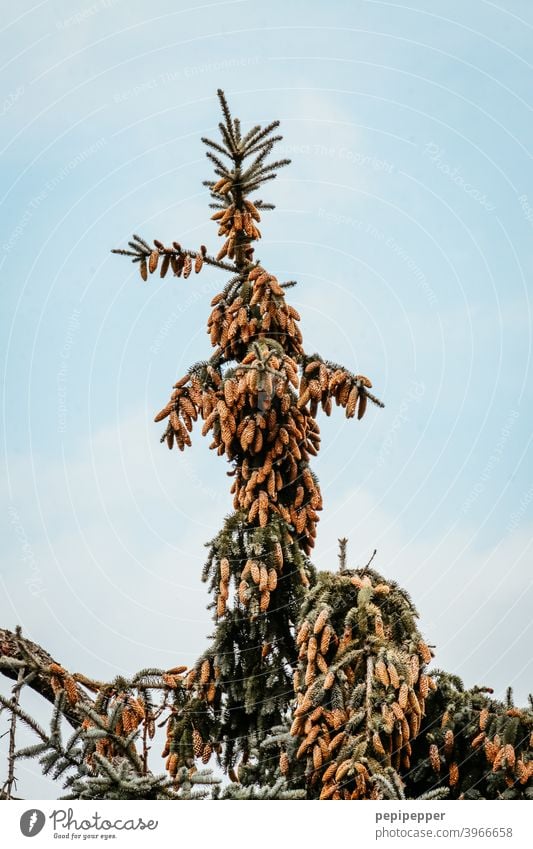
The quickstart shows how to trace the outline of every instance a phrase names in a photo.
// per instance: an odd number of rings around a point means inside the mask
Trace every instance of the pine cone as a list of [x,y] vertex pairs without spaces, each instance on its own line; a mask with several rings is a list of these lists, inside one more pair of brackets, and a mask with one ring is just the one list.
[[337,770],[338,766],[336,762],[333,762],[327,767],[322,776],[322,783],[326,784],[333,778]]
[[204,747],[204,743],[200,732],[195,728],[192,733],[193,751],[196,758],[201,757]]
[[323,609],[318,615],[314,625],[313,632],[317,636],[323,629],[328,619],[329,613],[327,609]]
[[324,674],[328,674],[329,668],[328,663],[320,652],[317,653],[315,660],[317,666],[320,672]]
[[159,250],[153,250],[150,255],[148,264],[149,272],[153,273],[157,268],[159,257]]
[[308,643],[307,655],[308,661],[314,661],[316,657],[317,651],[318,650],[317,641],[315,636],[311,636]]
[[322,765],[322,753],[321,749],[319,745],[315,744],[313,751],[313,766],[315,770],[319,770]]
[[373,735],[372,740],[373,747],[375,752],[381,757],[385,757],[386,753],[379,734],[376,730]]
[[326,625],[322,632],[320,644],[320,653],[325,657],[328,651],[330,645],[331,639],[333,632],[331,626]]
[[441,767],[439,754],[438,752],[438,748],[435,744],[431,744],[429,750],[429,759],[434,772],[438,774],[440,773],[440,769]]
[[507,744],[502,748],[504,749],[503,756],[506,762],[506,768],[510,770],[514,769],[516,761],[516,756],[514,748],[511,744]]
[[56,696],[60,692],[64,689],[62,679],[56,675],[52,675],[50,679],[50,683],[53,691]]
[[473,739],[471,744],[472,748],[477,748],[485,739],[485,732],[481,732]]
[[222,594],[219,594],[217,598],[216,609],[216,614],[219,619],[225,614],[226,610],[226,600]]
[[68,701],[71,705],[75,705],[79,699],[79,695],[76,683],[74,679],[68,674],[64,678],[64,686],[67,696]]
[[456,786],[459,780],[459,769],[457,763],[453,762],[450,766],[449,771],[449,781],[450,787]]
[[529,771],[525,763],[520,759],[516,762],[516,773],[520,784],[522,785],[526,784],[529,779]]
[[444,752],[447,758],[451,757],[454,747],[454,735],[452,729],[447,729],[444,736]]
[[221,578],[224,583],[228,583],[230,576],[230,564],[228,559],[224,557],[220,562],[220,572]]
[[200,669],[200,684],[205,685],[209,681],[210,675],[210,661],[206,658],[202,663]]
[[375,665],[374,671],[376,676],[383,686],[388,687],[390,683],[390,679],[388,674],[386,665],[380,658]]
[[279,542],[276,542],[273,549],[273,555],[277,566],[280,570],[283,568],[284,560],[283,555],[283,551],[282,547]]
[[335,782],[339,783],[343,780],[349,771],[352,765],[351,758],[344,760],[338,767],[336,771],[335,778]]
[[500,747],[499,745],[488,739],[486,739],[484,745],[485,753],[488,763],[493,764]]
[[427,664],[431,662],[433,656],[430,649],[424,641],[420,641],[418,645],[418,649],[419,653],[423,660],[423,662]]
[[403,711],[397,702],[392,702],[391,707],[395,717],[399,720],[403,720],[405,715]]
[[398,689],[400,686],[400,680],[395,666],[391,662],[387,666],[387,670],[390,678],[390,682],[394,689]]
[[261,564],[260,570],[259,591],[262,592],[266,590],[268,586],[268,572],[265,566]]
[[324,690],[328,690],[332,688],[335,682],[335,674],[333,671],[329,671],[326,676],[324,681],[323,688]]

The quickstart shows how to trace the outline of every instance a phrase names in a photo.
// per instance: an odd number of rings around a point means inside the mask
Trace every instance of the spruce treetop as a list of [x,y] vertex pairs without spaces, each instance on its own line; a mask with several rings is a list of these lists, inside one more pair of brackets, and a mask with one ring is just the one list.
[[203,138],[216,178],[205,182],[211,197],[212,217],[224,242],[214,257],[203,245],[195,252],[175,241],[169,248],[157,239],[152,245],[135,235],[126,250],[116,251],[131,256],[144,280],[159,267],[162,278],[170,272],[184,278],[207,267],[230,272],[230,279],[212,301],[207,329],[214,352],[208,360],[195,364],[175,384],[169,401],[156,416],[156,421],[168,420],[161,440],[182,450],[191,443],[190,434],[197,419],[203,419],[202,434],[212,433],[211,447],[230,461],[234,511],[212,543],[203,576],[212,591],[217,627],[212,645],[196,665],[190,683],[202,707],[202,734],[222,742],[224,764],[233,766],[238,751],[246,764],[252,747],[275,723],[284,720],[292,694],[292,670],[298,657],[293,634],[302,593],[314,582],[314,570],[308,558],[315,543],[316,527],[323,504],[318,482],[309,465],[321,446],[317,417],[319,406],[329,416],[334,402],[344,408],[347,416],[362,419],[369,401],[384,406],[371,392],[371,380],[317,354],[305,352],[298,311],[287,301],[286,292],[295,282],[281,282],[253,258],[263,212],[275,208],[255,195],[289,160],[269,156],[281,138],[278,121],[243,132],[239,120],[232,117],[223,91],[218,92],[222,115],[219,141]]
[[[319,483],[309,464],[320,448],[318,409],[330,415],[334,401],[350,417],[362,418],[369,402],[384,406],[371,392],[371,380],[315,353],[307,353],[299,326],[300,317],[285,295],[295,281],[281,282],[254,258],[263,212],[275,208],[256,195],[290,161],[270,156],[280,137],[277,121],[243,132],[219,90],[222,117],[218,141],[203,138],[215,178],[206,182],[222,247],[212,255],[204,245],[195,250],[134,235],[127,248],[115,250],[138,264],[143,281],[156,272],[185,279],[204,270],[229,272],[229,279],[212,301],[207,328],[213,350],[209,359],[192,365],[175,383],[169,401],[154,418],[166,422],[161,442],[184,451],[196,422],[203,421],[202,435],[211,434],[211,448],[229,461],[233,510],[208,546],[208,556],[202,575],[212,595],[214,628],[207,647],[192,667],[148,668],[104,682],[67,670],[44,649],[21,634],[0,628],[0,672],[13,682],[10,699],[0,693],[0,709],[9,715],[7,773],[0,798],[15,798],[17,765],[22,758],[38,761],[43,773],[63,783],[67,799],[205,799],[347,799],[533,798],[533,698],[526,708],[515,707],[510,690],[504,703],[493,698],[487,687],[465,689],[457,676],[429,668],[434,653],[417,627],[417,613],[406,591],[371,568],[375,553],[364,568],[350,568],[345,537],[339,540],[339,571],[316,573],[310,558],[322,503]],[[49,731],[41,727],[20,703],[28,686],[53,706]],[[151,769],[158,728],[162,729],[165,773]],[[30,729],[38,742],[20,749],[16,746],[17,723]],[[206,767],[215,760],[231,781],[226,787]]]

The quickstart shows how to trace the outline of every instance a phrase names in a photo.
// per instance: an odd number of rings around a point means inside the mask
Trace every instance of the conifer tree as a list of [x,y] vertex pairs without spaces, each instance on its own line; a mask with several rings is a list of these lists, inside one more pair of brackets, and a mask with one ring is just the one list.
[[[206,182],[222,246],[217,254],[134,236],[127,247],[113,252],[131,257],[144,281],[156,273],[185,279],[206,269],[231,275],[213,301],[207,327],[214,353],[176,381],[169,400],[154,420],[167,422],[160,441],[184,451],[197,421],[212,439],[210,447],[229,462],[234,509],[210,544],[202,577],[210,589],[215,630],[206,649],[192,668],[142,669],[137,675],[101,682],[67,670],[38,645],[0,628],[0,672],[15,681],[10,699],[0,695],[0,707],[10,714],[8,774],[2,794],[13,799],[16,763],[23,758],[38,758],[44,773],[62,781],[69,798],[189,798],[278,799],[531,798],[533,794],[533,705],[516,709],[509,692],[506,704],[493,699],[485,688],[464,689],[458,677],[428,668],[433,653],[417,628],[417,613],[406,591],[371,568],[347,568],[346,539],[340,540],[340,570],[317,574],[310,560],[323,499],[310,463],[321,447],[317,412],[331,413],[334,401],[349,418],[363,418],[369,401],[383,407],[367,378],[304,348],[298,313],[286,298],[295,281],[281,282],[254,257],[263,213],[274,208],[255,195],[289,160],[269,158],[280,137],[277,122],[242,133],[239,121],[231,116],[225,96],[218,92],[222,115],[219,140],[203,139],[216,178]],[[21,708],[20,694],[29,686],[54,705],[48,732]],[[164,730],[165,775],[151,769],[148,755],[155,741],[156,724]],[[30,727],[39,740],[33,747],[16,749],[16,721]],[[206,767],[215,760],[232,781],[222,789]],[[62,728],[66,722],[73,731],[64,742]]]
[[[308,463],[318,450],[320,439],[316,417],[319,405],[329,416],[333,400],[345,408],[347,417],[363,417],[368,399],[382,406],[372,393],[369,379],[304,350],[298,312],[286,300],[286,290],[292,283],[282,283],[254,259],[262,212],[274,207],[254,196],[289,160],[268,160],[280,138],[277,120],[263,128],[257,125],[243,136],[238,119],[232,117],[223,91],[218,92],[222,113],[219,140],[203,139],[217,179],[206,181],[223,245],[214,258],[202,246],[199,251],[186,250],[178,241],[167,247],[158,239],[153,246],[135,235],[125,253],[138,263],[143,280],[159,267],[163,277],[170,271],[185,278],[208,264],[232,274],[222,291],[214,297],[207,327],[214,352],[208,361],[193,365],[176,383],[169,402],[156,417],[156,421],[169,419],[161,441],[181,449],[190,444],[190,433],[197,418],[204,420],[202,434],[212,433],[211,447],[230,461],[234,511],[211,544],[203,578],[209,583],[217,625],[214,640],[187,681],[204,710],[199,710],[198,731],[207,745],[217,738],[224,767],[234,767],[237,756],[246,764],[251,750],[286,713],[292,688],[292,669],[296,659],[294,627],[303,592],[315,579],[308,557],[313,548],[322,500],[318,483]],[[179,733],[188,739],[192,729],[182,725]]]

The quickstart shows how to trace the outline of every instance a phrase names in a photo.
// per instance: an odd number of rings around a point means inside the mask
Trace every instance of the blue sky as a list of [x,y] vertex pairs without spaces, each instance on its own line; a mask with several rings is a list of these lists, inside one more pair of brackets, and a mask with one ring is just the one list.
[[[0,107],[0,248],[3,399],[2,582],[0,621],[9,628],[17,624],[70,667],[103,677],[153,664],[192,663],[211,627],[199,578],[205,548],[231,506],[225,467],[197,432],[188,455],[171,454],[159,444],[160,426],[151,423],[173,383],[191,363],[210,354],[205,325],[211,298],[225,278],[208,270],[190,280],[141,282],[130,263],[109,253],[133,232],[191,245],[218,243],[201,181],[210,174],[199,137],[214,134],[219,119],[215,91],[221,85],[244,125],[280,118],[284,137],[279,151],[294,161],[262,194],[278,207],[264,219],[260,259],[280,278],[300,281],[290,296],[301,313],[305,346],[370,376],[386,410],[370,409],[362,422],[322,418],[323,449],[316,463],[326,501],[314,560],[320,568],[336,568],[336,539],[347,535],[351,564],[363,564],[377,547],[376,568],[408,587],[420,611],[422,632],[438,647],[436,664],[460,673],[468,684],[490,684],[500,696],[511,682],[521,702],[531,688],[531,544],[533,521],[531,466],[531,294],[533,206],[530,133],[533,10],[525,0],[454,2],[255,2],[202,2],[20,2],[3,16],[0,37],[2,64]],[[27,765],[23,777],[34,796],[50,792]]]

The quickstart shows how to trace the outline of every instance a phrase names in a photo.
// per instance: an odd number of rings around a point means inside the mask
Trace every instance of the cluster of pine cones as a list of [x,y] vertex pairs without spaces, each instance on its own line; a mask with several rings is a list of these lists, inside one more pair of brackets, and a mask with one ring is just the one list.
[[435,688],[435,682],[422,670],[431,659],[431,651],[414,630],[399,648],[392,636],[390,617],[386,611],[391,586],[367,574],[335,575],[335,589],[345,600],[351,597],[354,602],[347,615],[339,620],[337,611],[326,602],[319,603],[303,621],[298,633],[299,664],[294,677],[296,704],[291,734],[301,739],[295,759],[306,758],[308,783],[321,799],[349,799],[372,798],[377,791],[371,776],[387,767],[410,769],[411,741],[418,734],[428,691]]
[[[147,735],[151,740],[155,735],[155,724],[152,717],[148,714],[141,699],[129,692],[114,692],[108,696],[101,691],[97,697],[94,708],[95,712],[98,716],[98,723],[90,717],[85,717],[81,726],[85,730],[96,728],[107,733],[95,740],[94,751],[90,752],[85,760],[90,767],[94,767],[94,753],[111,760],[124,755],[124,749],[116,743],[117,738],[126,738],[138,729],[141,724],[146,724]],[[135,743],[131,742],[128,747],[133,754],[137,754]]]
[[[485,760],[495,774],[500,773],[507,787],[513,787],[517,782],[521,785],[526,785],[533,776],[533,760],[524,760],[524,741],[517,739],[517,732],[523,711],[515,707],[509,708],[503,716],[492,712],[485,706],[479,712],[479,730],[469,744],[470,749],[484,753]],[[448,782],[451,788],[460,784],[460,764],[466,757],[464,740],[458,741],[453,729],[453,718],[447,710],[442,717],[440,731],[427,735],[431,740],[429,748],[429,760],[434,773],[438,776],[448,771]],[[531,733],[528,743],[529,751],[533,746],[533,733]]]
[[214,309],[207,324],[212,343],[218,350],[214,361],[236,363],[224,371],[212,361],[177,382],[169,403],[156,417],[156,421],[170,417],[164,436],[170,449],[175,442],[180,450],[190,443],[190,431],[199,415],[204,421],[202,434],[213,433],[211,447],[235,463],[232,491],[235,509],[246,512],[248,523],[266,527],[271,514],[277,514],[294,527],[302,550],[308,555],[314,545],[318,513],[323,507],[318,485],[308,466],[309,457],[318,453],[320,442],[319,430],[315,417],[320,401],[327,414],[331,412],[332,398],[345,409],[348,417],[353,416],[358,404],[358,417],[364,414],[370,381],[364,376],[351,374],[342,368],[329,366],[317,358],[307,361],[302,350],[297,311],[285,302],[284,291],[275,278],[255,265],[229,298],[222,293],[213,298]]
[[76,705],[79,699],[79,694],[77,685],[75,679],[59,664],[54,662],[49,665],[50,684],[55,695],[64,690],[66,697],[71,706]]
[[311,416],[316,416],[319,403],[326,414],[330,416],[333,397],[337,405],[345,408],[347,418],[353,418],[357,409],[358,420],[362,418],[366,410],[368,394],[365,390],[372,387],[371,381],[363,375],[353,375],[341,367],[329,368],[321,359],[314,359],[306,365],[300,384],[300,396],[297,404],[301,407],[309,404]]
[[[238,209],[233,201],[225,209],[219,210],[212,215],[212,220],[218,221],[219,227],[218,235],[227,237],[216,258],[218,262],[226,256],[231,259],[235,259],[235,249],[241,240],[247,245],[248,240],[256,240],[261,238],[261,234],[255,222],[261,222],[260,214],[256,206],[250,200],[244,199],[242,203],[243,209]],[[212,191],[224,197],[234,187],[231,179],[223,178],[213,185]]]
[[208,331],[213,347],[219,347],[221,353],[227,361],[240,361],[244,358],[250,341],[257,338],[266,337],[276,340],[287,354],[297,358],[303,353],[302,344],[302,335],[297,323],[301,319],[296,309],[286,302],[284,290],[275,277],[267,272],[260,265],[255,265],[242,279],[238,278],[236,288],[230,297],[221,293],[214,297],[212,303],[213,309],[208,319]]

